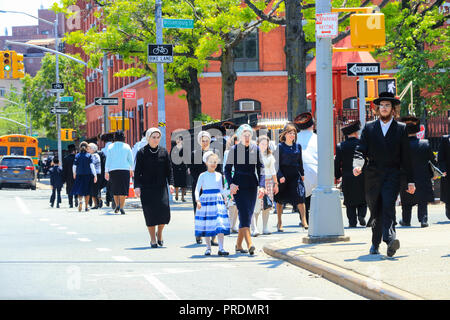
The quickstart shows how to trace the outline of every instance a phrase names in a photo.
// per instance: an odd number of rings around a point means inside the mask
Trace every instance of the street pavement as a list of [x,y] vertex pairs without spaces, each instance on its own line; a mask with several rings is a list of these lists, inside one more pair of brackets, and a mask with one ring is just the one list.
[[[0,213],[2,220],[0,227],[0,299],[9,300],[23,299],[28,300],[112,300],[263,300],[366,300],[366,298],[326,279],[316,274],[269,255],[263,251],[264,246],[296,235],[306,236],[306,232],[298,227],[298,214],[284,214],[286,232],[252,238],[257,249],[255,256],[236,254],[234,250],[236,234],[225,237],[225,249],[231,253],[228,257],[217,256],[217,247],[213,247],[213,255],[209,257],[204,256],[205,244],[195,244],[193,212],[189,194],[188,202],[174,201],[171,205],[171,221],[164,231],[164,247],[155,249],[150,248],[148,233],[138,199],[127,199],[126,215],[115,214],[110,208],[80,212],[75,208],[68,208],[67,198],[63,190],[63,203],[60,209],[49,207],[50,188],[46,179],[42,179],[37,190],[3,188],[0,192]],[[275,232],[276,216],[272,214],[270,218],[270,226]]]

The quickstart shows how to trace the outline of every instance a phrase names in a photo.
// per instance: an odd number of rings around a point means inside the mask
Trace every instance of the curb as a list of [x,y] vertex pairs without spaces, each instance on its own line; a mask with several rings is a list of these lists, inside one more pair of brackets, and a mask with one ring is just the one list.
[[355,293],[369,299],[376,300],[425,300],[424,298],[398,288],[383,282],[333,264],[308,255],[295,255],[283,252],[284,248],[278,247],[274,244],[268,244],[263,247],[265,253],[276,258],[284,260],[290,263],[314,273]]

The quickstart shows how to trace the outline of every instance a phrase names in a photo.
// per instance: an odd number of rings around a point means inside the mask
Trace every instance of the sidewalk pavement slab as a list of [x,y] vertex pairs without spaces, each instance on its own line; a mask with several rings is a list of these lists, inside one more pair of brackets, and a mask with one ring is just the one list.
[[[385,243],[380,244],[380,255],[370,255],[369,251],[371,244],[371,228],[345,228],[345,235],[350,237],[350,242],[343,242],[312,244],[302,243],[304,235],[296,235],[274,243],[266,244],[264,250],[267,254],[289,262],[319,275],[369,299],[411,299],[415,300],[428,299],[450,299],[450,221],[446,218],[444,204],[429,205],[429,227],[421,229],[420,224],[413,221],[417,219],[414,211],[412,219],[412,227],[401,227],[397,225],[397,237],[400,241],[401,247],[391,259],[386,254],[387,247]],[[397,220],[401,215],[401,208],[397,207]]]

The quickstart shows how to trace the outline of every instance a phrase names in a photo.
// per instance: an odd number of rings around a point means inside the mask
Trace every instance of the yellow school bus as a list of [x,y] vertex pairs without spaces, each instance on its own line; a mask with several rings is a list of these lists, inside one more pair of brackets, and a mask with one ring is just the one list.
[[30,136],[23,135],[17,134],[9,135],[0,136],[0,156],[5,155],[20,155],[27,156],[31,157],[35,166],[39,165],[38,164],[40,152],[41,151],[38,147],[38,139]]

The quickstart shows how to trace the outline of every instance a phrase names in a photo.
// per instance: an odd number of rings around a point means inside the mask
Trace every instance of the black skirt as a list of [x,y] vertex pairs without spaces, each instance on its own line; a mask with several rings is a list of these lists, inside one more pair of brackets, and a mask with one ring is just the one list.
[[140,197],[146,224],[147,227],[154,226],[162,224],[169,224],[171,216],[170,214],[169,197],[167,188],[166,184],[161,186],[148,187],[144,189],[141,189],[141,195]]
[[294,207],[300,204],[305,203],[305,189],[303,181],[298,173],[294,169],[288,170],[286,167],[283,171],[285,175],[285,183],[279,183],[279,191],[274,197],[275,202],[281,204],[286,204],[290,203]]
[[111,191],[112,195],[120,196],[128,196],[130,183],[130,171],[128,170],[114,170],[109,172],[111,185]]

